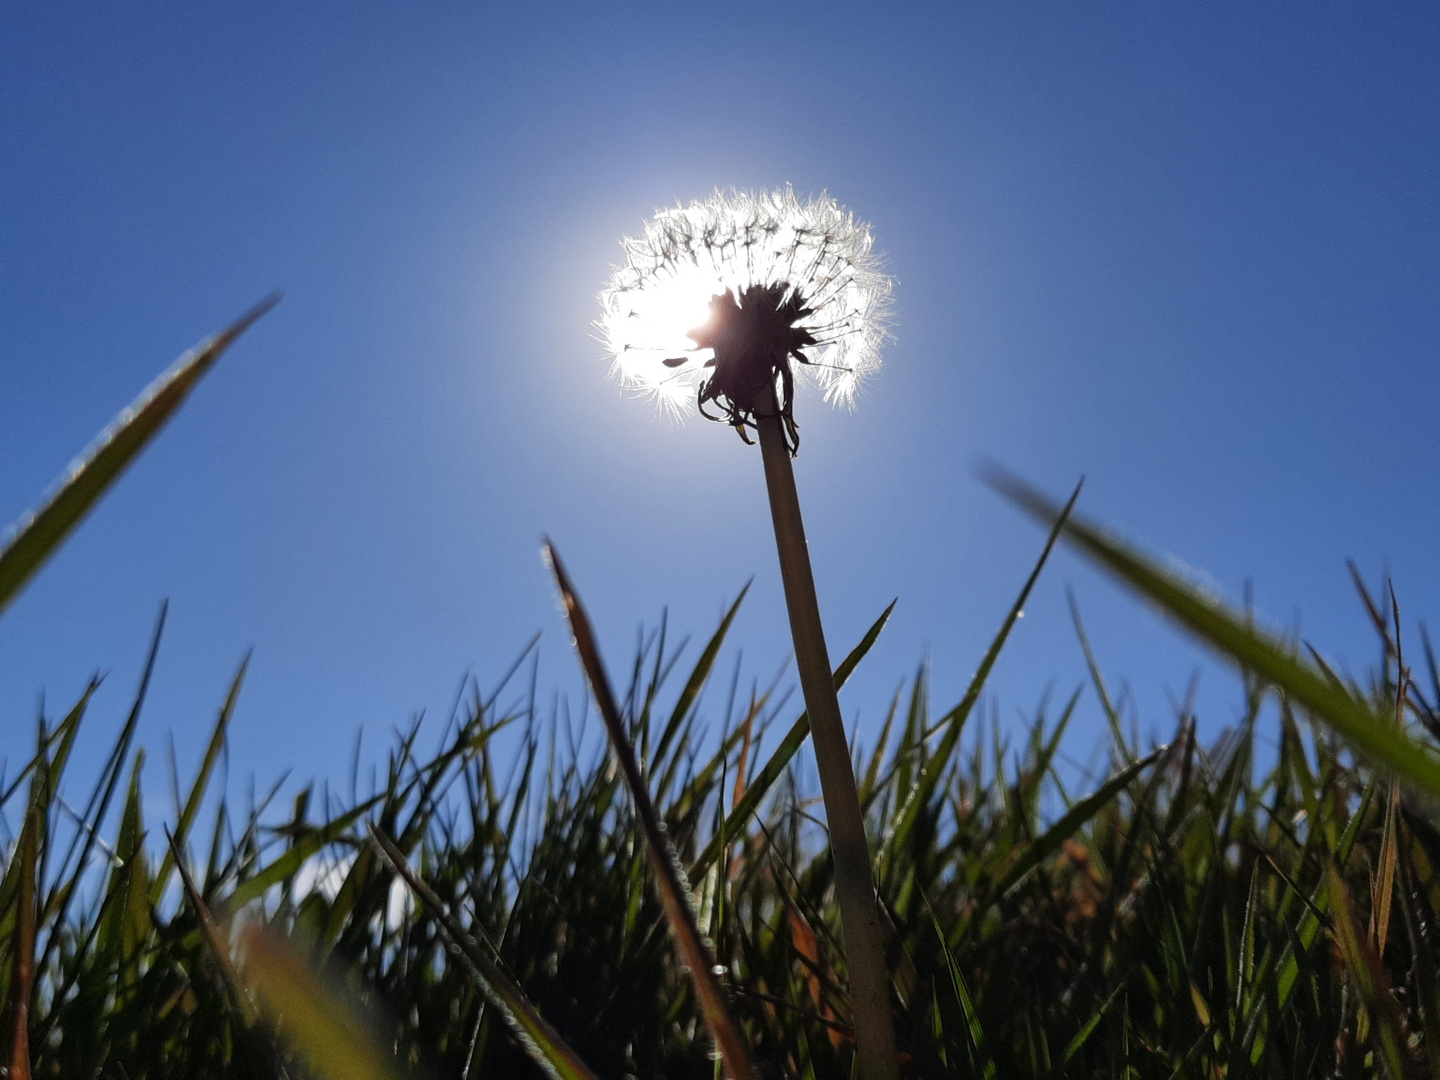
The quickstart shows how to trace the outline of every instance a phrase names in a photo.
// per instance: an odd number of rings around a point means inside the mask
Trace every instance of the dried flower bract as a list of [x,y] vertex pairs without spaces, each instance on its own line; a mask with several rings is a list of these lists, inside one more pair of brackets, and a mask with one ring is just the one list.
[[799,441],[792,413],[794,381],[797,373],[817,386],[828,400],[849,406],[861,379],[879,365],[891,282],[881,267],[869,228],[825,194],[802,202],[790,188],[754,194],[731,191],[655,214],[639,237],[623,240],[626,257],[601,295],[600,329],[613,360],[612,373],[627,387],[654,397],[678,413],[696,404],[705,416],[733,425],[744,438],[772,392],[792,451]]

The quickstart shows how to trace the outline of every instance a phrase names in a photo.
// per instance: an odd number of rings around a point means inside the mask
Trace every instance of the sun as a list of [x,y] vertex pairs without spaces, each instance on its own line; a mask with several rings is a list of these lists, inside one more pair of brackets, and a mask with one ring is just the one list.
[[[600,327],[614,352],[614,364],[621,379],[633,385],[641,385],[668,405],[681,409],[693,394],[692,372],[712,357],[712,350],[699,348],[688,334],[709,319],[711,299],[726,288],[718,276],[695,265],[677,265],[654,277],[645,288],[627,295],[625,304],[607,309]],[[684,358],[684,365],[664,365],[664,361]]]

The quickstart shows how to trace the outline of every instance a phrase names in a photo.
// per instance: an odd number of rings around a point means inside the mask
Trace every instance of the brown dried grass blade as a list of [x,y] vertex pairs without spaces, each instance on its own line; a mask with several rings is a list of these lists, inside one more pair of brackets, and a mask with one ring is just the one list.
[[37,840],[39,809],[33,806],[28,809],[15,856],[21,861],[15,925],[9,1015],[6,1027],[11,1036],[8,1072],[9,1080],[31,1080],[29,1044],[29,1015],[34,982],[34,962],[36,932],[36,896]]
[[714,961],[701,938],[684,877],[647,790],[628,734],[600,658],[590,622],[556,551],[547,538],[543,551],[556,579],[580,657],[616,757],[629,789],[646,838],[660,896],[682,962],[688,967],[703,1014],[715,1040],[728,1074],[740,1080],[756,1077],[745,1039],[730,1013],[714,970]]
[[199,920],[202,934],[224,976],[233,996],[233,1000],[247,1027],[253,1026],[257,1018],[255,1007],[236,968],[223,932],[196,887],[174,834],[167,827],[165,831],[170,855],[179,873],[184,891]]
[[1377,1057],[1382,1058],[1391,1077],[1398,1078],[1406,1076],[1407,1043],[1404,1017],[1392,991],[1388,977],[1379,956],[1367,938],[1360,933],[1358,916],[1349,890],[1334,867],[1330,865],[1325,873],[1333,921],[1332,934],[1338,954],[1373,1022],[1372,1032],[1378,1037]]

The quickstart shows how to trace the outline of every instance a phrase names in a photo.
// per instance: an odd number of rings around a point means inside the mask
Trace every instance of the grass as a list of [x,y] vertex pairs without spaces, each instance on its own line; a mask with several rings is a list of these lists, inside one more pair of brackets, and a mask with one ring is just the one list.
[[[211,751],[169,822],[193,884],[188,895],[147,834],[134,733],[145,679],[99,778],[70,814],[59,800],[69,755],[94,704],[89,690],[64,718],[37,725],[35,758],[3,790],[6,823],[21,823],[0,894],[0,971],[12,1023],[21,945],[33,941],[34,973],[26,1028],[34,1077],[357,1075],[315,1058],[305,1017],[328,1016],[370,1035],[377,1076],[543,1076],[491,982],[498,971],[585,1066],[601,1077],[715,1075],[697,991],[670,945],[654,866],[622,778],[580,723],[539,709],[529,688],[503,709],[512,688],[471,689],[435,754],[420,756],[418,729],[397,738],[378,789],[351,800],[305,788],[281,811],[269,799],[240,811],[222,797],[199,819],[244,668],[218,715]],[[1198,744],[1193,716],[1179,715],[1164,747],[1113,746],[1116,775],[1086,791],[1068,791],[1054,768],[1062,736],[1086,689],[1041,712],[1014,746],[974,714],[975,695],[936,716],[922,670],[895,701],[879,740],[856,761],[890,932],[893,1003],[906,1072],[916,1076],[1307,1075],[1419,1075],[1432,1066],[1437,995],[1433,933],[1440,840],[1421,804],[1356,764],[1335,734],[1268,700],[1257,677],[1245,680],[1245,720],[1211,747]],[[719,983],[762,1076],[846,1076],[852,1047],[831,871],[788,743],[774,734],[792,723],[760,692],[714,714],[702,706],[724,627],[688,667],[658,633],[632,661],[618,707],[674,853],[687,871],[697,922],[722,973]],[[435,900],[397,903],[395,863],[409,863]],[[299,1009],[293,970],[309,971],[326,1009]],[[496,758],[494,733],[509,725],[520,734],[520,755]],[[768,777],[757,815],[720,825]],[[1375,702],[1395,700],[1394,665],[1371,689]],[[372,843],[364,821],[394,842],[392,863]],[[1270,765],[1256,767],[1267,736],[1280,743]],[[698,755],[707,724],[721,747]],[[456,955],[462,936],[484,967]],[[32,888],[35,929],[22,925]]]
[[[742,595],[698,652],[673,645],[663,629],[644,640],[613,692],[574,584],[560,574],[597,710],[540,707],[528,649],[500,687],[470,686],[441,731],[399,733],[371,789],[341,796],[324,787],[236,802],[215,779],[246,671],[243,660],[222,701],[205,755],[164,822],[147,822],[136,728],[163,633],[163,611],[135,694],[96,778],[71,776],[73,747],[93,735],[96,683],[62,716],[36,718],[33,755],[0,781],[0,817],[9,841],[0,891],[0,1049],[9,1078],[386,1077],[848,1077],[854,1024],[830,857],[797,761],[810,729],[779,694],[725,680],[714,668]],[[1343,681],[1324,660],[1207,596],[1148,556],[1020,483],[997,473],[994,483],[1050,527],[1050,537],[960,701],[935,708],[923,667],[897,693],[875,743],[855,749],[855,769],[884,917],[890,1002],[904,1075],[923,1077],[1404,1077],[1440,1074],[1440,978],[1437,947],[1440,681],[1425,637],[1429,691],[1410,677],[1397,605],[1361,592],[1385,658],[1364,684]],[[1007,736],[983,709],[985,681],[1050,551],[1063,537],[1238,667],[1243,719],[1208,746],[1181,705],[1161,745],[1128,743],[1101,678],[1037,709],[1027,731]],[[0,554],[1,608],[180,402],[157,408],[152,395],[60,490]],[[1056,765],[1067,729],[1088,695],[1111,720],[1110,771],[1078,784]],[[842,684],[883,631],[888,609],[834,672]]]

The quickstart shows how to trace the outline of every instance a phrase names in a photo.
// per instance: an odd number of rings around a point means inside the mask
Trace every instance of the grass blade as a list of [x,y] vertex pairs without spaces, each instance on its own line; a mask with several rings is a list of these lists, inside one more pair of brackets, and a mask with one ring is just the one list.
[[1378,1038],[1380,1054],[1393,1080],[1402,1080],[1407,1075],[1403,1020],[1379,956],[1361,929],[1350,892],[1334,867],[1327,868],[1327,888],[1333,920],[1332,932],[1341,958],[1362,1001],[1370,1012]]
[[946,939],[946,932],[928,898],[922,890],[921,894],[931,918],[964,1021],[968,1045],[972,1058],[984,1080],[993,1080],[996,1074],[996,1067],[987,1045],[984,1033],[965,979],[957,961]]
[[969,715],[983,690],[989,675],[1015,624],[1023,614],[1024,606],[1045,565],[1081,490],[1078,483],[1069,500],[1051,529],[1050,534],[1035,565],[972,678],[960,702],[935,725],[946,730],[915,789],[903,793],[906,804],[885,846],[885,855],[904,847],[922,810],[928,806],[957,746]]
[[226,732],[248,667],[250,656],[248,652],[235,675],[221,709],[200,767],[183,809],[179,815],[172,844],[168,847],[160,868],[152,885],[151,904],[158,905],[168,882],[170,871],[175,861],[175,852],[184,850],[190,830],[207,788],[209,779],[225,743]]
[[557,553],[547,539],[545,555],[554,574],[572,630],[578,652],[611,741],[613,751],[630,790],[654,866],[661,899],[682,961],[688,968],[704,1016],[731,1076],[738,1078],[756,1077],[745,1040],[731,1015],[713,969],[715,963],[702,940],[681,871],[650,798],[601,661],[590,623]]
[[993,896],[1002,897],[1016,886],[1033,869],[1062,846],[1063,842],[1083,826],[1111,801],[1143,771],[1170,748],[1164,745],[1118,773],[1093,793],[1075,804],[1043,834],[1026,846],[1005,871],[994,887]]
[[[785,768],[803,744],[809,733],[809,714],[803,712],[748,785],[741,798],[736,801],[725,821],[723,836],[737,837],[741,834],[776,780],[784,773]],[[835,688],[840,689],[879,637],[898,601],[892,601],[834,672]],[[691,866],[691,875],[697,878],[704,874],[721,852],[721,834],[715,834]]]
[[653,754],[653,760],[658,761],[663,759],[680,726],[689,712],[712,669],[715,661],[741,604],[748,593],[751,584],[747,583],[726,612],[719,626],[708,642],[685,684]]
[[397,1075],[365,1026],[341,996],[325,986],[285,941],[259,925],[250,925],[243,934],[244,963],[243,977],[278,1017],[316,1073],[331,1080],[393,1080]]
[[185,894],[195,912],[200,924],[202,934],[224,976],[234,1003],[247,1026],[254,1025],[256,1018],[255,1009],[231,956],[221,929],[201,897],[185,863],[183,853],[175,836],[166,828],[167,848],[179,873]]
[[30,1080],[29,1023],[35,971],[37,838],[40,811],[37,807],[29,807],[14,857],[19,865],[19,873],[8,1015],[5,1019],[5,1027],[10,1038],[8,1076],[12,1080]]
[[539,1013],[519,985],[509,978],[447,909],[430,887],[411,870],[404,855],[389,837],[372,824],[369,830],[383,856],[437,923],[447,939],[468,964],[481,987],[507,1020],[522,1044],[533,1059],[559,1080],[597,1080],[595,1075],[558,1033]]
[[[1236,664],[1270,682],[1347,740],[1351,747],[1374,764],[1415,786],[1432,798],[1440,799],[1440,762],[1429,747],[1396,730],[1392,722],[1332,682],[1317,667],[1298,658],[1281,639],[1255,627],[1252,622],[1136,548],[1087,521],[1072,515],[1065,526],[1067,536],[1080,550]],[[993,468],[987,477],[992,486],[1047,525],[1059,520],[1060,508],[1026,482]]]
[[206,340],[178,360],[132,403],[67,472],[66,477],[39,509],[24,518],[0,551],[0,613],[4,609],[137,455],[145,448],[187,397],[193,387],[235,339],[279,301],[278,292],[260,302],[223,331]]
[[239,884],[225,902],[225,908],[234,912],[263,895],[269,887],[282,881],[296,873],[305,861],[341,836],[370,809],[386,797],[381,793],[332,820],[318,827],[295,843],[262,870]]
[[[1061,1068],[1064,1069],[1086,1044],[1093,1033],[1098,1026],[1111,1005],[1125,987],[1123,983],[1113,989],[1110,995],[1080,1029],[1066,1047],[1062,1055]],[[1208,1028],[1208,1018],[1201,1019]],[[1192,982],[1192,991],[1198,994]]]

